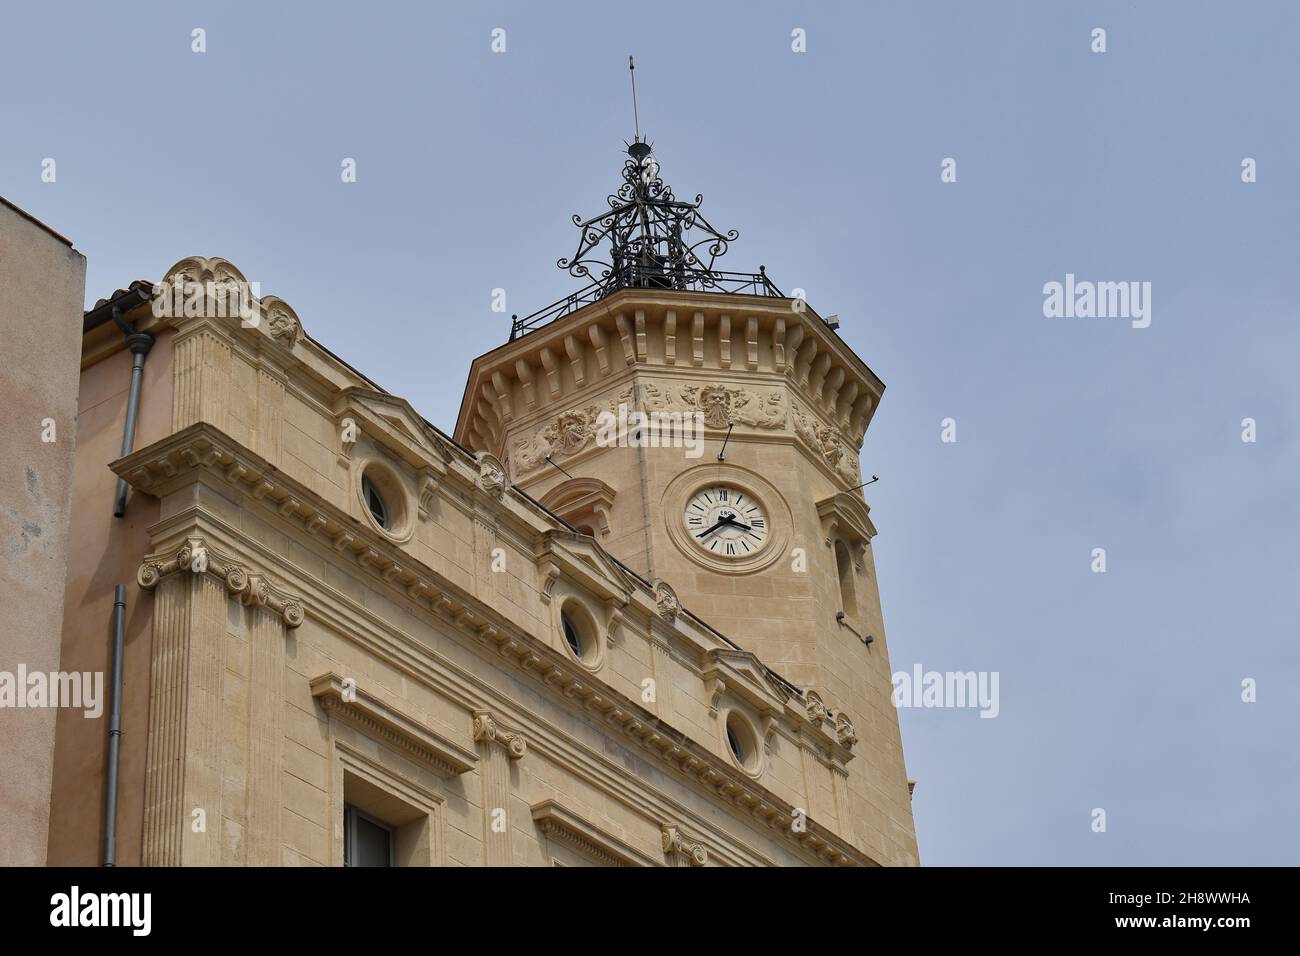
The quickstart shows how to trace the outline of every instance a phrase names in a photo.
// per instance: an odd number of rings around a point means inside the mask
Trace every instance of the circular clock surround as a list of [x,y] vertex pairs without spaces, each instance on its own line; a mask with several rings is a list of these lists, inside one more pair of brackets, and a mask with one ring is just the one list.
[[[669,537],[684,555],[707,569],[728,573],[748,573],[764,568],[785,553],[792,524],[790,510],[784,498],[770,482],[746,468],[722,462],[697,466],[678,475],[666,488],[661,504]],[[715,525],[724,514],[733,516],[712,534],[700,535]],[[759,519],[763,524],[758,528],[741,518]],[[725,489],[728,499],[721,502],[719,492]],[[700,523],[692,523],[691,517],[700,517]],[[740,497],[740,507],[735,507],[735,497]]]

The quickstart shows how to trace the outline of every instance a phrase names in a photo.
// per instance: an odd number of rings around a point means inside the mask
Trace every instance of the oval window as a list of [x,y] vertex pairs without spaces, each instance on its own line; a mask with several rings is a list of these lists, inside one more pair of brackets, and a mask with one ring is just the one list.
[[362,476],[362,493],[365,504],[375,522],[384,530],[391,530],[389,512],[387,505],[383,497],[368,476]]
[[581,632],[568,613],[564,612],[561,616],[561,621],[565,640],[574,655],[581,661],[584,656],[584,649]]
[[745,754],[744,749],[741,745],[733,726],[729,723],[727,729],[727,736],[729,745],[734,756],[743,765],[745,762]]
[[727,716],[724,728],[728,747],[734,760],[740,768],[750,775],[757,775],[760,768],[760,750],[757,737],[750,723],[737,712],[733,710]]

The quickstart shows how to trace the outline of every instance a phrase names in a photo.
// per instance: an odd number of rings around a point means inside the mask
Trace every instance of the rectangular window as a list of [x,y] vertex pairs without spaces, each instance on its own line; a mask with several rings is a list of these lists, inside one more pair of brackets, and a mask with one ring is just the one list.
[[394,856],[395,832],[393,828],[349,804],[344,805],[344,865],[351,867],[395,867]]

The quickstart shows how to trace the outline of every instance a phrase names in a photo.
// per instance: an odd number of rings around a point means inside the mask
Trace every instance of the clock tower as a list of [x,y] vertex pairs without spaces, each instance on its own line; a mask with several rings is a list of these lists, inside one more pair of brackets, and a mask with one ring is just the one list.
[[[916,845],[872,550],[875,529],[861,487],[859,449],[885,386],[806,301],[784,294],[761,266],[755,274],[722,271],[717,262],[739,234],[715,229],[701,212],[701,197],[683,202],[664,182],[650,145],[638,137],[629,145],[620,186],[601,213],[573,219],[580,231],[577,252],[558,264],[588,285],[530,316],[514,319],[509,342],[473,361],[454,437],[503,471],[511,482],[669,597],[669,601],[755,658],[801,694],[801,704],[852,750],[842,787],[810,796],[809,815],[838,820],[843,835],[859,846],[888,847],[890,860],[916,862]],[[784,752],[746,769],[759,773],[799,764],[799,752]]]

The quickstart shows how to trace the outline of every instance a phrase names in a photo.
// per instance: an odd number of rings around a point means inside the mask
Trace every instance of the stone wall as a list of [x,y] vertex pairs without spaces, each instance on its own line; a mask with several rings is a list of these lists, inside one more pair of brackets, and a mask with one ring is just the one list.
[[[20,666],[30,673],[60,670],[59,638],[63,617],[63,584],[68,560],[70,500],[77,432],[76,405],[86,261],[71,243],[5,201],[0,201],[0,331],[5,359],[0,385],[0,582],[0,604],[5,618],[0,640],[0,671],[16,682]],[[0,781],[0,865],[42,865],[45,861],[57,712],[52,708],[15,708],[11,703],[0,708]],[[10,686],[23,695],[28,688]]]

